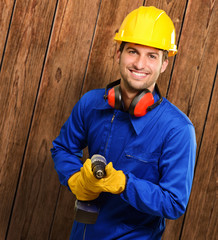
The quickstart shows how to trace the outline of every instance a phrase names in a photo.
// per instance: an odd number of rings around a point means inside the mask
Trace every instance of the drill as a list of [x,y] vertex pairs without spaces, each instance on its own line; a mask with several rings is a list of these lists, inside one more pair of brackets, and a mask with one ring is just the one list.
[[[99,209],[95,203],[95,200],[91,201],[84,201],[76,200],[75,203],[75,220],[82,223],[89,224],[94,224],[96,221],[98,216],[99,210]],[[98,179],[100,179],[104,177],[106,173],[105,172],[106,160],[102,155],[96,154],[94,155],[93,155],[91,159],[92,165],[92,169],[94,176]]]

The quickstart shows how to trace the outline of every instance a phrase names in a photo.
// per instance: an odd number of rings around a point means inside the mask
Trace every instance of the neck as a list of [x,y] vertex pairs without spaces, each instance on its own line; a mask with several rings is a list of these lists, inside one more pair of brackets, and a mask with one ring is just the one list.
[[[122,98],[124,105],[124,109],[125,111],[128,110],[130,105],[132,101],[136,96],[139,92],[140,91],[134,90],[129,90],[124,86],[123,85],[121,81],[121,86]],[[152,92],[154,91],[154,85],[149,88],[147,89],[150,90]]]
[[128,110],[131,103],[133,99],[134,99],[138,92],[134,92],[133,94],[133,92],[129,92],[124,89],[121,88],[122,94],[122,98],[124,105],[124,110]]

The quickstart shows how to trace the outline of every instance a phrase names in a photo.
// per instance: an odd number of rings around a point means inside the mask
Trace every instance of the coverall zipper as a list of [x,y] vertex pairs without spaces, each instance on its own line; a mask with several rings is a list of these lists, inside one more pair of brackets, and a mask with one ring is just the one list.
[[86,230],[87,224],[85,224],[84,229],[83,236],[83,240],[85,240]]
[[[113,121],[114,121],[116,113],[114,111],[114,113],[111,120],[111,126],[110,131],[106,144],[104,153],[106,153],[106,151],[108,144],[111,133]],[[86,230],[87,224],[85,224],[83,235],[83,240],[85,240]]]
[[[111,120],[111,127],[110,132],[106,143],[105,150],[105,154],[106,152],[106,151],[108,143],[111,133],[112,125],[116,114],[114,111],[114,113]],[[88,224],[85,224],[84,229],[83,236],[83,240],[85,240],[86,231],[87,225]]]
[[114,112],[114,113],[111,120],[111,126],[109,135],[105,146],[104,155],[106,155],[107,146],[108,146],[109,139],[111,135],[112,125],[115,118],[116,112]]

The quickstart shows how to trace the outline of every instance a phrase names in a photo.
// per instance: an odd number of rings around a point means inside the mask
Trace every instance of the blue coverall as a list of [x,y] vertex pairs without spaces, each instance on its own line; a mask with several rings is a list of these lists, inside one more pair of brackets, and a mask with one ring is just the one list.
[[[139,118],[132,116],[125,112],[111,108],[104,99],[104,89],[96,89],[85,94],[75,106],[69,118],[62,128],[60,134],[53,142],[52,155],[61,184],[66,185],[69,178],[82,167],[81,157],[83,149],[88,145],[89,155],[100,154],[104,156],[108,163],[113,162],[114,169],[123,171],[128,179],[124,192],[119,195],[114,195],[110,193],[101,193],[97,200],[100,207],[100,212],[96,224],[86,226],[75,221],[72,230],[71,239],[78,240],[108,240],[117,239],[152,240],[160,239],[165,227],[165,218],[175,219],[181,216],[185,211],[190,194],[193,179],[196,148],[196,143],[194,127],[188,118],[164,97],[162,103],[144,116]],[[155,93],[154,100],[158,100],[159,96]]]

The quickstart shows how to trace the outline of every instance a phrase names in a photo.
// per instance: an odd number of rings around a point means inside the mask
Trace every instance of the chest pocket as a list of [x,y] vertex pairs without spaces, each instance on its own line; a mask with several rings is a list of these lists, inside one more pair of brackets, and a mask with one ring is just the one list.
[[125,151],[123,156],[122,163],[122,168],[125,173],[129,173],[129,172],[133,174],[138,178],[148,180],[154,183],[158,183],[160,176],[158,168],[158,164],[160,156],[160,154],[158,153],[149,153],[137,152]]

